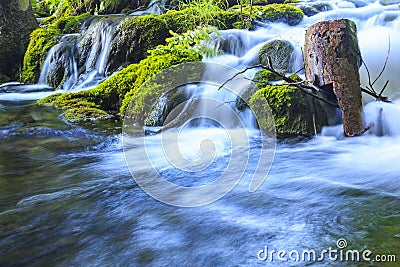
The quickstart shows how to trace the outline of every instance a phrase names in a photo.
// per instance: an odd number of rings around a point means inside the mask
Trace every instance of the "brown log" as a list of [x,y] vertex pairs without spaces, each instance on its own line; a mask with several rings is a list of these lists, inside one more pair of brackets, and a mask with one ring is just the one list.
[[364,129],[362,114],[362,108],[359,67],[361,61],[356,33],[356,26],[354,22],[346,19],[339,19],[341,20],[325,21],[311,25],[307,30],[305,44],[305,70],[306,78],[312,81],[317,87],[330,87],[326,85],[332,85],[334,93],[338,101],[339,106],[342,111],[342,117],[344,132],[346,136],[355,136],[361,134]]

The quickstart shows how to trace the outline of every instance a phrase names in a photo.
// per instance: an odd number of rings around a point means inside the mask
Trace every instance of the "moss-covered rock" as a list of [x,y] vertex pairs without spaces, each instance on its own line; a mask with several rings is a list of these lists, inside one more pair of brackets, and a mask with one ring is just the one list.
[[40,73],[41,68],[46,58],[48,52],[58,41],[62,34],[56,29],[48,28],[39,28],[32,32],[30,39],[29,45],[24,57],[24,62],[22,74],[22,78],[23,82],[28,83],[34,83],[38,80]]
[[[267,100],[268,104],[272,111],[274,117],[277,136],[283,138],[300,135],[312,135],[312,116],[310,121],[308,105],[307,101],[302,93],[297,89],[293,87],[283,86],[268,86],[257,91],[250,99],[250,105],[253,111],[259,112],[262,114],[267,108],[263,100]],[[266,128],[271,122],[269,117],[261,116],[262,119],[258,121],[260,128]]]
[[152,15],[133,17],[125,21],[117,27],[113,41],[111,45],[108,68],[111,71],[115,70],[123,64],[130,63],[136,63],[143,59],[147,56],[147,51],[153,49],[158,45],[164,44],[166,38],[171,36],[168,31],[169,27],[163,18],[163,16]]
[[[179,11],[173,10],[169,11],[165,14],[159,15],[149,15],[137,17],[133,17],[126,20],[115,29],[115,36],[112,43],[110,53],[110,60],[106,68],[110,72],[114,71],[122,65],[137,63],[148,55],[147,51],[153,49],[159,45],[165,44],[165,39],[171,36],[169,30],[180,33],[195,29],[196,27],[204,22],[200,16],[196,16],[194,11],[189,8]],[[212,14],[212,20],[208,21],[208,25],[217,27],[221,29],[231,28],[233,23],[238,19],[238,14],[221,10]]]
[[61,32],[65,34],[74,33],[78,32],[82,25],[84,21],[88,19],[92,15],[89,13],[85,13],[75,16],[69,16],[63,17],[57,20],[53,23],[53,26],[59,30]]
[[244,109],[249,108],[248,104],[252,95],[258,90],[265,87],[269,85],[273,82],[281,80],[280,76],[266,69],[265,69],[258,71],[254,76],[253,81],[255,82],[255,86],[251,86],[245,90],[243,92],[240,97],[237,97],[236,102],[236,106],[239,111],[243,111]]
[[[289,41],[285,40],[275,39],[277,40],[272,40],[267,42],[260,50],[258,55],[259,63],[265,66],[269,66],[269,63],[271,63],[272,67],[277,71],[285,73],[290,71],[290,66],[293,59],[295,55],[293,45]],[[268,61],[271,60],[271,62]]]
[[29,42],[29,34],[38,26],[32,11],[31,5],[29,0],[2,0],[0,7],[0,82],[9,80],[16,79],[17,73],[22,66],[23,58]]
[[100,0],[99,13],[102,14],[112,14],[123,13],[127,13],[128,10],[136,10],[140,8],[144,8],[148,7],[148,6],[151,1],[152,0],[139,0],[135,1],[129,0],[102,0],[101,2]]
[[286,1],[284,0],[253,0],[253,5],[261,5],[276,4],[282,4]]
[[[332,109],[321,102],[305,94],[295,87],[283,84],[285,85],[269,85],[256,91],[251,97],[249,103],[252,110],[256,113],[258,118],[263,118],[258,122],[261,128],[267,127],[271,122],[271,118],[262,115],[267,114],[268,108],[264,101],[266,99],[273,114],[277,135],[280,138],[285,138],[297,136],[310,136],[315,134],[315,131],[319,132],[323,126],[328,125]],[[294,80],[297,77],[293,76]]]
[[267,69],[263,69],[255,74],[254,79],[255,82],[257,83],[256,86],[257,89],[260,89],[268,85],[270,85],[271,82],[282,80],[282,78],[278,75],[274,73]]
[[135,1],[129,0],[42,0],[35,6],[34,10],[37,17],[46,17],[52,15],[56,16],[57,18],[73,16],[77,16],[84,13],[97,14],[114,14],[123,13],[123,10],[135,10],[139,8],[143,8],[147,7],[151,0],[139,0]]
[[[202,60],[200,55],[188,49],[186,52],[179,55],[174,54],[152,55],[137,64],[133,64],[122,70],[100,84],[95,88],[79,92],[63,94],[55,97],[49,97],[38,102],[42,104],[46,103],[54,105],[62,109],[69,114],[68,118],[72,117],[72,114],[81,108],[87,109],[99,109],[111,114],[123,113],[127,105],[135,98],[135,104],[133,107],[133,112],[140,115],[140,120],[143,122],[150,112],[152,107],[146,103],[154,103],[161,93],[161,88],[148,87],[141,91],[138,91],[139,87],[148,79],[153,75],[168,67],[184,62],[197,61]],[[84,114],[93,116],[98,115],[103,118],[104,113],[100,112],[89,112]],[[91,118],[87,117],[85,120]]]
[[[251,18],[261,20],[275,22],[282,22],[286,23],[291,26],[299,24],[304,16],[304,14],[301,9],[289,4],[270,4],[263,6],[253,6],[251,9],[250,6],[246,6],[241,10],[246,17],[250,17],[250,10],[252,11]],[[235,6],[228,10],[238,12],[240,11],[240,7]]]
[[42,18],[43,17],[47,17],[53,14],[57,9],[61,1],[62,0],[42,0],[37,3],[36,4],[33,9],[36,17]]

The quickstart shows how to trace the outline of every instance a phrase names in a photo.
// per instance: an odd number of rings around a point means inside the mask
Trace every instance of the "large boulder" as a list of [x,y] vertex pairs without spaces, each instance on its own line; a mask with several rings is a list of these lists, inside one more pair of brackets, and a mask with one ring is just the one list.
[[[258,59],[259,59],[259,63],[265,66],[269,66],[271,64],[274,69],[279,72],[285,73],[291,71],[290,67],[292,62],[295,55],[293,45],[287,40],[276,39],[269,41],[260,49]],[[270,60],[272,62],[267,62]]]
[[[255,92],[251,97],[249,103],[252,110],[256,113],[257,117],[262,119],[258,121],[260,128],[265,129],[271,123],[271,119],[266,116],[270,107],[275,123],[276,133],[279,138],[286,138],[298,136],[311,136],[321,131],[322,126],[330,125],[335,113],[335,109],[303,93],[298,89],[293,86],[283,85],[267,85],[267,86]],[[269,106],[265,106],[265,100],[267,100]]]
[[2,0],[0,7],[0,79],[0,83],[8,80],[15,79],[17,73],[21,68],[24,55],[29,42],[29,35],[38,25],[33,13],[30,0]]

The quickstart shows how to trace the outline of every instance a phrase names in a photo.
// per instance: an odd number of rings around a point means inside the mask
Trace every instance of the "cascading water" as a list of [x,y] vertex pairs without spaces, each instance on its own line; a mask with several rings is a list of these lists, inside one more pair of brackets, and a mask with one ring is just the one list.
[[130,14],[133,15],[138,16],[150,14],[160,14],[164,12],[165,6],[165,0],[151,0],[145,10],[136,11]]
[[85,52],[83,56],[87,58],[83,65],[84,71],[80,76],[76,85],[75,84],[76,90],[78,90],[94,86],[98,84],[105,79],[107,75],[106,70],[111,49],[111,45],[114,37],[115,32],[114,31],[117,25],[116,24],[121,22],[116,23],[113,21],[107,20],[92,24],[87,31],[90,33],[82,37],[79,43],[80,46],[84,46],[87,42],[91,43],[90,50]]
[[38,83],[40,85],[49,85],[53,87],[57,85],[58,82],[53,80],[59,78],[64,79],[63,83],[61,84],[61,88],[65,89],[72,88],[76,83],[79,75],[75,52],[76,50],[74,42],[77,36],[76,33],[72,35],[66,35],[60,39],[59,43],[50,49],[47,56],[43,66],[41,72]]
[[[399,30],[400,20],[400,4],[384,6],[374,1],[365,1],[359,4],[359,8],[349,2],[338,1],[329,3],[330,11],[322,12],[316,15],[304,18],[301,24],[295,27],[290,27],[284,24],[262,22],[263,27],[255,31],[231,30],[222,31],[220,36],[209,45],[223,51],[223,55],[205,59],[206,61],[224,64],[240,70],[258,63],[257,57],[261,47],[267,42],[276,39],[283,39],[289,41],[294,48],[294,56],[291,60],[288,72],[294,73],[302,68],[302,48],[304,44],[304,34],[307,27],[316,22],[324,20],[340,18],[347,18],[356,22],[360,47],[364,63],[367,65],[371,78],[368,78],[368,73],[364,65],[360,70],[362,86],[368,85],[369,79],[374,80],[383,69],[386,56],[388,56],[388,61],[382,76],[374,84],[375,89],[380,90],[388,79],[390,83],[384,93],[392,99],[400,98],[400,76],[398,75],[397,60],[400,56],[399,48],[400,44],[400,34]],[[397,102],[389,104],[367,104],[364,114],[366,125],[374,125],[375,129],[369,133],[379,133],[383,132],[392,134],[397,133],[396,127],[391,130],[388,130],[400,122],[396,115],[386,115],[396,110]],[[217,88],[201,86],[192,97],[210,97],[226,103],[234,103],[235,95],[222,90],[218,92]],[[373,100],[367,95],[363,95],[365,104]],[[246,72],[249,78],[253,77],[256,70]],[[243,85],[235,94],[240,94],[247,85]],[[371,106],[380,106],[374,115]],[[220,74],[206,71],[206,75],[220,75]],[[338,126],[335,136],[341,131]],[[324,130],[324,134],[332,131]],[[376,37],[371,41],[371,35]]]

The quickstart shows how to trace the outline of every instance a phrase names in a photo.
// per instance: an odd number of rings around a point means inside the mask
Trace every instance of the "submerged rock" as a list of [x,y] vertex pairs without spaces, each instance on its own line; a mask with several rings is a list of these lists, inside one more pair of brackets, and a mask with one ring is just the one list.
[[32,11],[31,5],[29,0],[2,0],[0,7],[0,83],[10,80],[16,79],[16,73],[20,70],[25,52],[29,42],[29,35],[38,25]]

